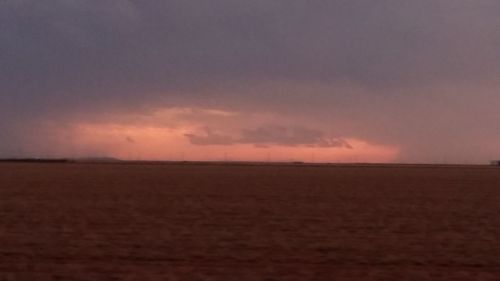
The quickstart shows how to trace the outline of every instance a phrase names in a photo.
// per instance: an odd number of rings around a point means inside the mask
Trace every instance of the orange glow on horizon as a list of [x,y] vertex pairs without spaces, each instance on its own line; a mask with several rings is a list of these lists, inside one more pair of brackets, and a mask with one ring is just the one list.
[[167,128],[151,126],[138,126],[110,124],[81,124],[75,127],[74,145],[84,150],[97,147],[103,156],[114,157],[126,160],[163,160],[208,161],[257,161],[261,162],[274,161],[333,162],[392,162],[396,160],[400,150],[396,147],[372,144],[365,141],[353,138],[346,138],[353,148],[292,146],[275,145],[262,148],[249,144],[219,145],[200,146],[191,144],[184,135],[193,131],[196,127],[185,126],[174,128]]

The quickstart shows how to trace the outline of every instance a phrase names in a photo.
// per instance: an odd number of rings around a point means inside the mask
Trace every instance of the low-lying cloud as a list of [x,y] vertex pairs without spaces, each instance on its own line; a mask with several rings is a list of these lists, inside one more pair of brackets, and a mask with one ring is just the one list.
[[203,146],[208,145],[232,145],[236,143],[237,143],[237,139],[236,139],[231,136],[212,132],[210,129],[207,129],[203,135],[195,134],[185,134],[185,137],[188,138],[189,142],[194,145],[199,145]]
[[258,147],[279,146],[299,146],[329,148],[340,148],[353,149],[349,142],[341,138],[329,137],[322,132],[318,130],[302,127],[287,127],[275,125],[257,127],[256,129],[246,129],[241,131],[239,136],[235,136],[214,132],[210,129],[205,129],[204,134],[185,134],[192,145],[223,145],[250,144]]

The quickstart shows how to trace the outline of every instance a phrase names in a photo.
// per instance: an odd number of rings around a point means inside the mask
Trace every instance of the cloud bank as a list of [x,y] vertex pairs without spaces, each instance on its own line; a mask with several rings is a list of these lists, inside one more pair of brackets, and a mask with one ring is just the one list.
[[268,147],[273,145],[288,146],[296,146],[317,147],[330,148],[335,147],[352,149],[352,146],[345,140],[340,138],[326,137],[323,132],[303,127],[295,127],[289,128],[281,126],[267,126],[254,129],[247,129],[242,131],[240,136],[234,136],[226,135],[214,132],[208,127],[203,135],[191,134],[185,134],[191,144],[198,145],[223,145],[246,144],[252,144],[258,147]]

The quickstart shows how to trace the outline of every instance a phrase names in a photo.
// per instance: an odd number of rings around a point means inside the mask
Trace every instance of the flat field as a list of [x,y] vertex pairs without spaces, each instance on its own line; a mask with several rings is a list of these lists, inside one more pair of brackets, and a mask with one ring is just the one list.
[[156,164],[1,163],[0,168],[0,280],[142,280],[465,280],[500,280],[500,168],[484,166],[357,166]]

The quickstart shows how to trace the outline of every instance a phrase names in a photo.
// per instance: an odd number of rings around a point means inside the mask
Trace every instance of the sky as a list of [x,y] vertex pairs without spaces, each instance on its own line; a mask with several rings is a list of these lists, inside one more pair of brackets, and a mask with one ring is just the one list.
[[481,163],[500,158],[500,128],[498,114],[500,101],[500,2],[493,0],[312,0],[306,1],[286,0],[151,0],[147,1],[131,0],[0,0],[0,157],[112,157],[143,160],[191,160],[349,162],[456,163]]

